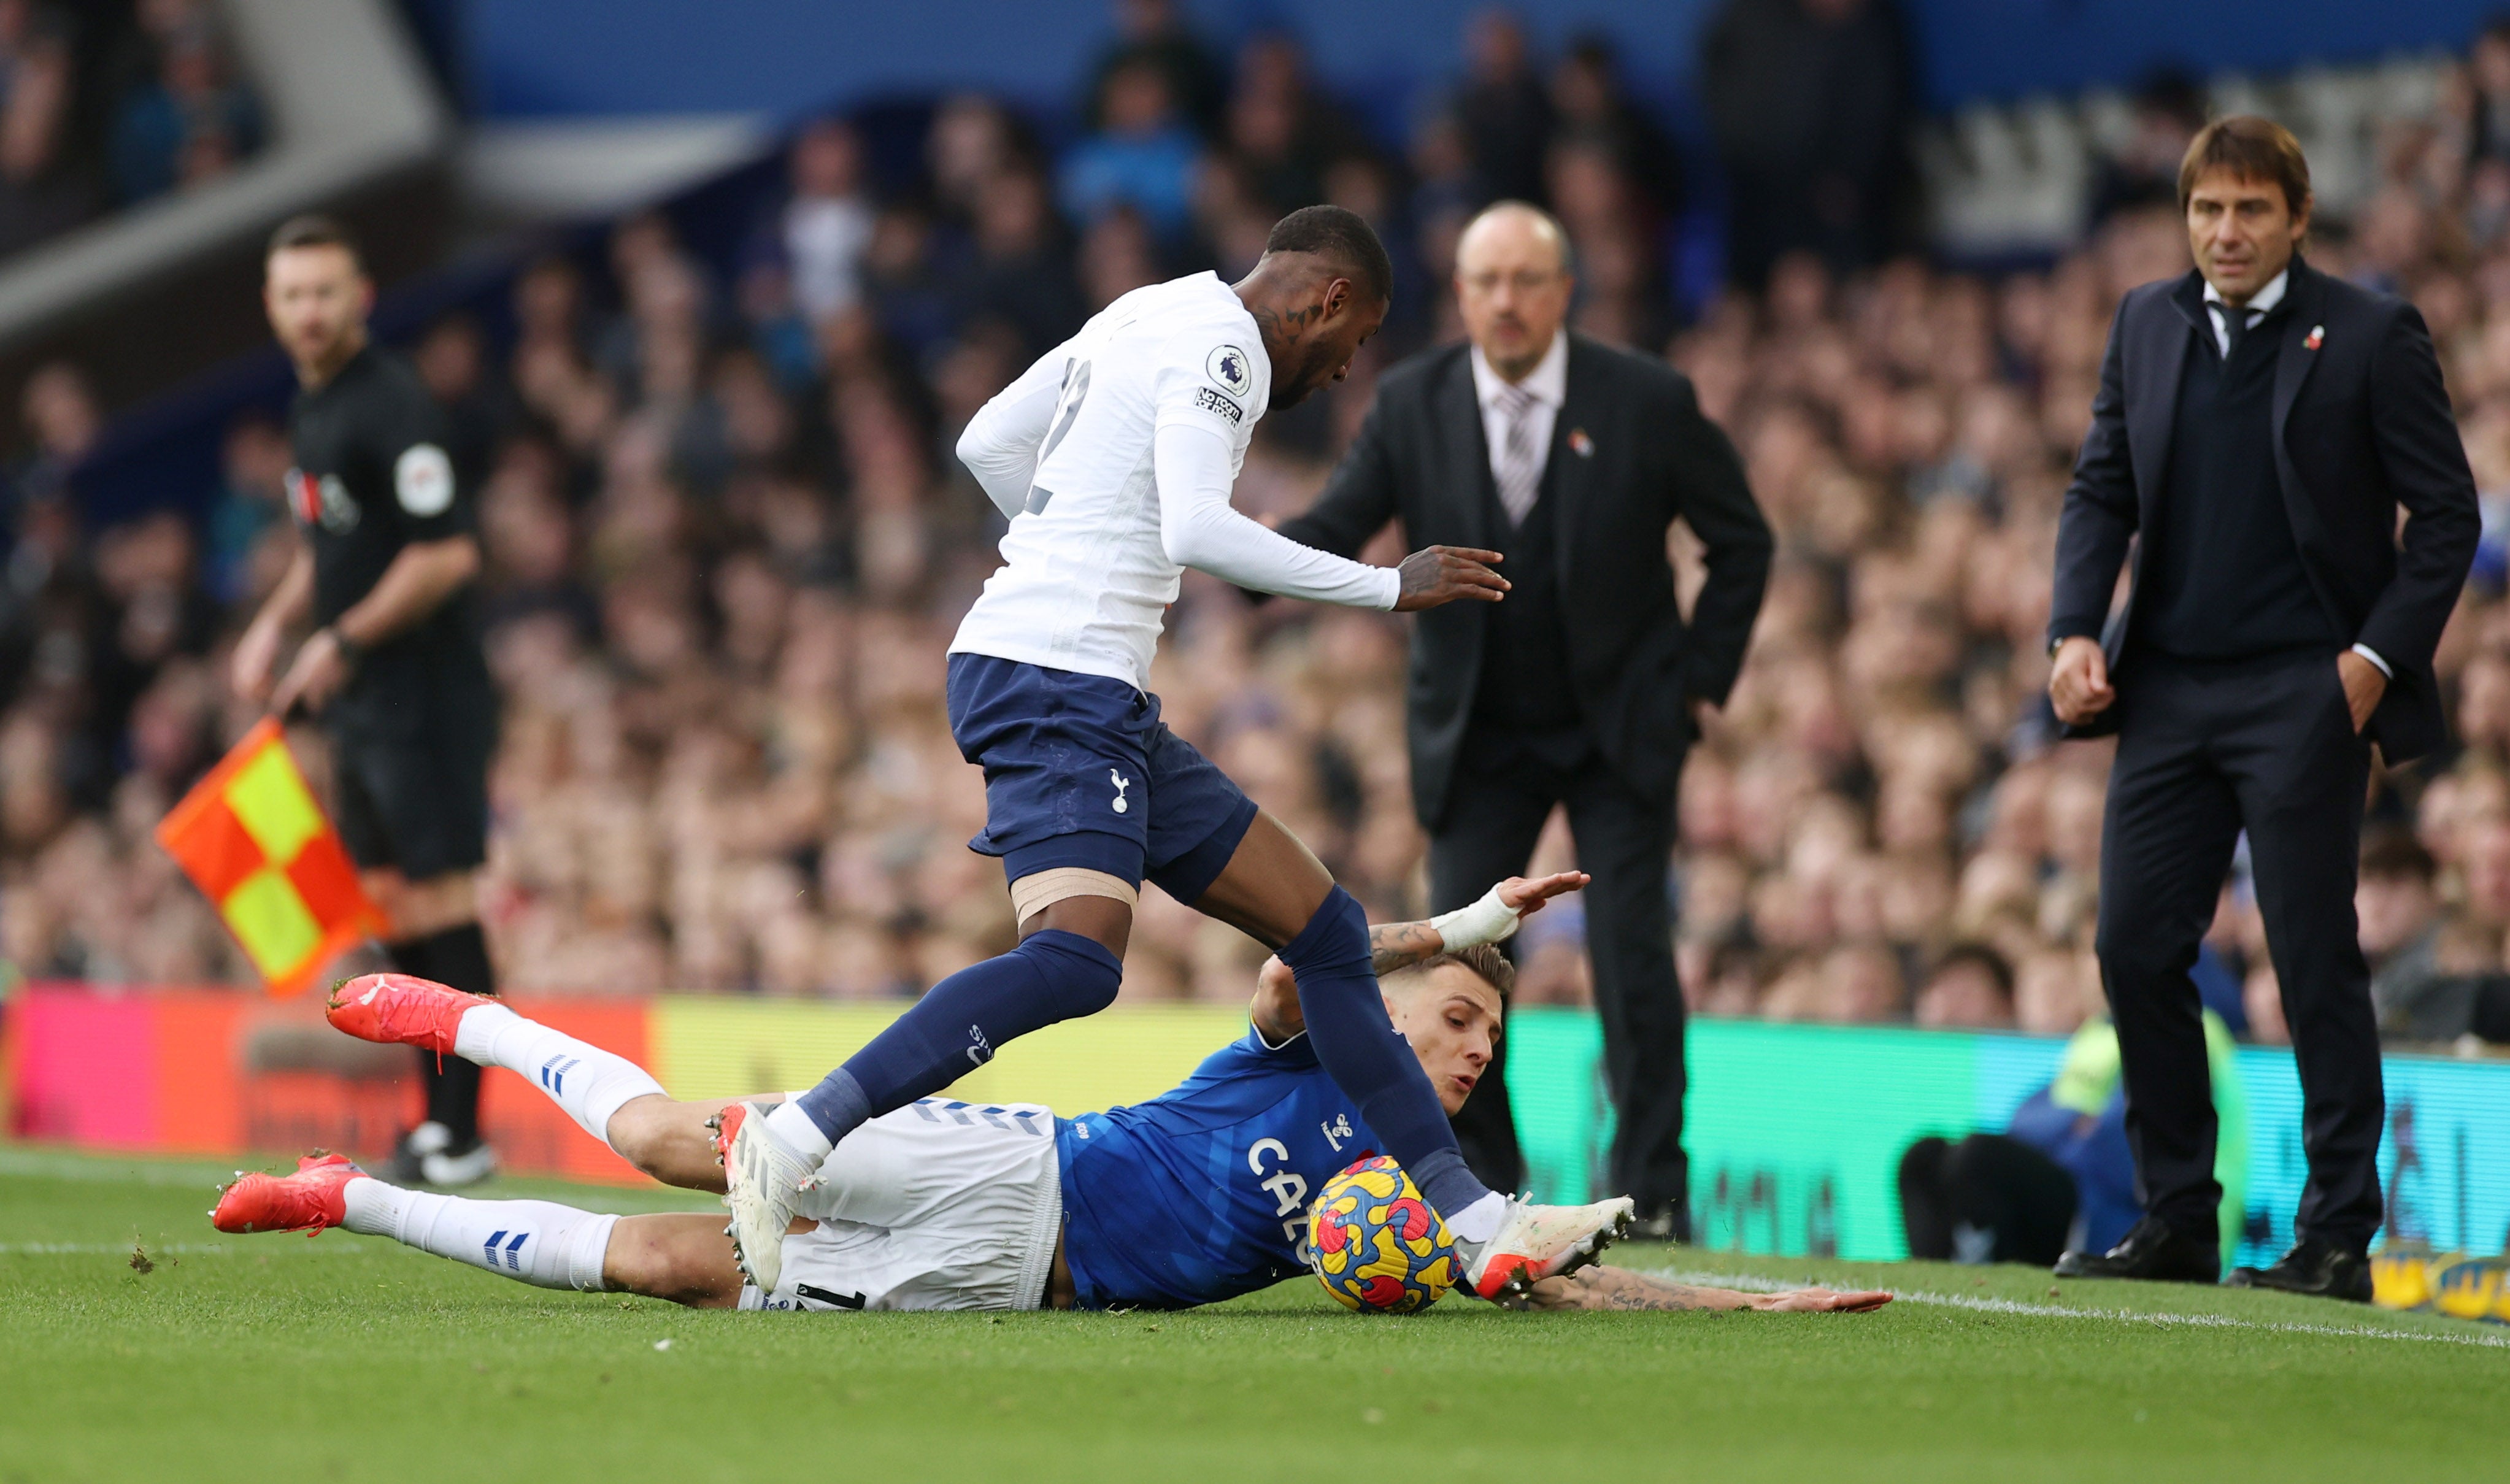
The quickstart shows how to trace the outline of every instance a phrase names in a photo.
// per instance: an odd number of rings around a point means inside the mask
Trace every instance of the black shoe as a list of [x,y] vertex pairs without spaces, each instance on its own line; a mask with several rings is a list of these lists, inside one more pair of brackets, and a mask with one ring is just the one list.
[[430,1121],[400,1135],[390,1158],[384,1162],[378,1174],[389,1183],[403,1186],[430,1184],[426,1168],[427,1160],[444,1152],[452,1142],[450,1131],[441,1124]]
[[2219,1241],[2180,1233],[2156,1218],[2145,1217],[2105,1255],[2067,1250],[2052,1269],[2059,1277],[2125,1278],[2214,1284],[2221,1274]]
[[2302,1238],[2272,1266],[2263,1269],[2244,1266],[2234,1268],[2225,1281],[2229,1287],[2266,1289],[2367,1303],[2373,1300],[2374,1284],[2370,1260],[2366,1254],[2313,1237]]
[[497,1163],[493,1149],[475,1134],[467,1140],[457,1140],[442,1150],[426,1156],[420,1161],[422,1179],[426,1185],[439,1189],[457,1189],[478,1184],[496,1173]]

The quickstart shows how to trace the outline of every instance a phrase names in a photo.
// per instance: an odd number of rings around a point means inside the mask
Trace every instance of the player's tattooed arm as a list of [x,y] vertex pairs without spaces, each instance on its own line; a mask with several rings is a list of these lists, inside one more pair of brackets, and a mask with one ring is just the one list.
[[1674,1283],[1627,1270],[1599,1266],[1535,1282],[1528,1296],[1529,1308],[1550,1311],[1724,1311],[1750,1307],[1751,1297],[1736,1291]]
[[1380,977],[1413,966],[1445,950],[1441,932],[1425,919],[1400,923],[1372,925],[1369,932],[1373,970]]
[[1745,1310],[1796,1313],[1863,1313],[1888,1304],[1892,1296],[1884,1291],[1836,1292],[1819,1286],[1756,1295],[1718,1287],[1682,1284],[1609,1266],[1596,1266],[1564,1276],[1541,1279],[1531,1286],[1526,1308],[1552,1311],[1666,1312]]
[[[1514,923],[1538,911],[1551,898],[1580,890],[1591,880],[1583,872],[1570,871],[1533,878],[1511,877],[1492,890],[1498,910],[1507,917],[1501,932],[1486,923],[1479,932],[1458,921],[1479,910],[1482,905],[1433,921],[1418,920],[1370,926],[1372,970],[1382,978],[1448,951],[1451,931],[1471,942],[1500,941],[1514,931]],[[1292,973],[1277,958],[1271,958],[1262,969],[1249,1016],[1268,1041],[1277,1046],[1306,1029]],[[1443,930],[1439,923],[1456,924],[1451,930]]]
[[[1250,1020],[1268,1043],[1278,1046],[1304,1032],[1305,1024],[1293,973],[1277,957],[1268,959],[1259,973],[1257,991],[1250,1008]],[[1440,932],[1425,920],[1371,926],[1372,969],[1380,977],[1417,964],[1445,950]]]

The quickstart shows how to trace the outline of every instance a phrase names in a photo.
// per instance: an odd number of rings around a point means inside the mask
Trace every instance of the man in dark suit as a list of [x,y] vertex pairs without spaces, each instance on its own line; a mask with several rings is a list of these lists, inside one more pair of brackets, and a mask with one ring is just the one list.
[[[1429,836],[1433,908],[1454,911],[1525,866],[1551,808],[1566,804],[1581,866],[1595,878],[1584,903],[1609,1085],[1619,1116],[1608,1184],[1634,1197],[1643,1231],[1687,1236],[1687,1165],[1682,1147],[1685,1008],[1672,959],[1668,884],[1676,783],[1697,706],[1722,704],[1736,678],[1767,579],[1772,542],[1728,438],[1701,413],[1689,380],[1663,362],[1576,336],[1563,327],[1574,281],[1560,225],[1531,206],[1502,202],[1477,216],[1459,241],[1455,286],[1471,344],[1428,352],[1387,372],[1361,434],[1312,509],[1281,529],[1299,542],[1350,555],[1397,517],[1413,543],[1446,542],[1502,552],[1511,589],[1503,601],[1425,612],[1413,634],[1408,725],[1415,808]],[[1456,1120],[1464,1158],[1493,1189],[1519,1189],[1525,1170],[1506,1098],[1482,1096]],[[1681,516],[1706,546],[1708,579],[1686,625],[1666,554],[1668,527]],[[1488,1075],[1503,1086],[1504,1046]]]
[[[2109,1253],[2068,1252],[2058,1275],[2213,1281],[2219,1271],[2214,1113],[2192,965],[2241,831],[2247,831],[2259,901],[2303,1087],[2307,1178],[2289,1253],[2268,1269],[2235,1268],[2230,1283],[2369,1300],[2368,1247],[2383,1211],[2376,1161],[2385,1112],[2375,1019],[2354,911],[2358,841],[2373,743],[2394,764],[2433,750],[2445,730],[2432,657],[2471,560],[2479,529],[2476,495],[2430,338],[2413,305],[2316,272],[2298,254],[2311,205],[2306,164],[2293,135],[2267,120],[2241,116],[2210,124],[2188,147],[2178,184],[2196,270],[2127,293],[2114,320],[2088,433],[2062,512],[2051,610],[2052,704],[2073,735],[2117,734],[2105,823],[2097,949],[2118,1037],[2144,1219]],[[2133,573],[2125,610],[2105,624],[2121,563]]]

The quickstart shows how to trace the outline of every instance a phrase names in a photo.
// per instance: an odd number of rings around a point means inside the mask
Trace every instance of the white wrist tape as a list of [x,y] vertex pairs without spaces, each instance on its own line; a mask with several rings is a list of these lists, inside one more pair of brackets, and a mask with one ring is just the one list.
[[1503,941],[1515,933],[1521,922],[1521,914],[1502,901],[1498,888],[1494,887],[1471,905],[1431,918],[1428,925],[1440,934],[1443,950],[1450,952],[1472,946]]

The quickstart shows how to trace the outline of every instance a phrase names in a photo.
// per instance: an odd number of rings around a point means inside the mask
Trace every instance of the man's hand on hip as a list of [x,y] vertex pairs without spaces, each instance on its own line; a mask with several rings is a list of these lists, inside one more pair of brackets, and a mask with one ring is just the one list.
[[1490,551],[1433,546],[1412,554],[1399,563],[1400,590],[1393,611],[1408,612],[1434,607],[1461,598],[1497,602],[1511,586],[1491,568],[1502,560],[1502,553]]
[[2380,670],[2358,653],[2348,650],[2337,655],[2337,666],[2350,714],[2351,725],[2357,734],[2361,732],[2383,697],[2388,680]]
[[2109,676],[2105,655],[2097,640],[2079,635],[2063,640],[2055,655],[2048,690],[2056,715],[2067,725],[2081,725],[2089,722],[2114,703],[2115,693]]

